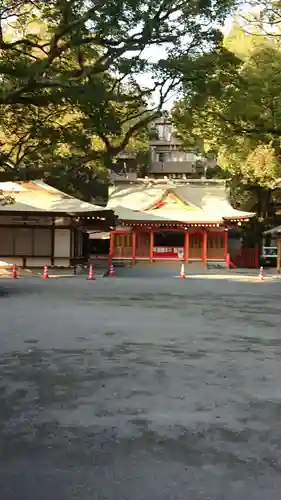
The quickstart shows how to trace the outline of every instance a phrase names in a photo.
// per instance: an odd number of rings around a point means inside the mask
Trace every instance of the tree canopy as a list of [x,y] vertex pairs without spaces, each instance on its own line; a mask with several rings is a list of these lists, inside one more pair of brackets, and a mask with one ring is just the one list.
[[233,4],[233,0],[203,0],[199,2],[184,0],[110,0],[106,2],[98,0],[12,0],[2,0],[0,8],[0,72],[1,78],[0,97],[1,129],[0,133],[2,164],[9,168],[33,165],[51,170],[61,165],[67,170],[89,172],[93,167],[102,170],[111,166],[113,158],[126,148],[132,148],[138,142],[144,150],[148,135],[147,126],[159,113],[168,97],[181,84],[183,68],[189,68],[189,74],[185,71],[185,83],[191,89],[199,89],[206,76],[204,69],[206,55],[221,50],[222,34],[214,25],[222,23]]
[[183,98],[175,104],[173,114],[178,134],[188,147],[197,149],[202,155],[212,155],[216,157],[219,165],[233,178],[248,189],[254,191],[258,198],[259,206],[258,210],[262,215],[266,215],[272,190],[276,187],[281,176],[281,98],[280,94],[281,82],[281,47],[278,37],[269,36],[248,21],[248,15],[242,20],[236,21],[230,34],[225,38],[224,45],[226,51],[224,56],[220,53],[212,81],[208,82],[204,96],[200,93],[190,95],[189,89],[184,90]]
[[[144,90],[139,88],[134,78],[137,73],[153,70],[156,78],[155,87],[162,86],[158,79],[160,69],[169,76],[169,62],[183,52],[195,53],[202,50],[206,42],[210,45],[217,42],[219,32],[210,25],[212,21],[222,22],[233,0],[204,0],[200,2],[193,2],[181,0],[109,0],[105,2],[98,0],[35,0],[28,2],[24,0],[3,0],[0,12],[1,19],[0,46],[2,54],[0,67],[4,84],[0,98],[0,104],[17,104],[26,103],[40,106],[52,102],[59,103],[62,98],[69,99],[69,89],[78,95],[94,85],[97,91],[101,85],[107,97],[116,98],[115,88],[127,75],[137,94],[144,95]],[[148,61],[143,51],[148,47],[157,48],[166,43],[170,54],[165,63],[158,60],[156,64]],[[109,71],[120,78],[107,79],[107,89],[99,77]]]

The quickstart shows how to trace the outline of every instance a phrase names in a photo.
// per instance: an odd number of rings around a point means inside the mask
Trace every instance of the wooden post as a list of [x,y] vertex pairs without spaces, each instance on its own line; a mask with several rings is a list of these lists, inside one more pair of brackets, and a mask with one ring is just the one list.
[[188,230],[185,231],[184,248],[184,262],[187,263],[188,263],[189,255],[189,249],[190,235],[188,231]]
[[77,253],[78,255],[77,249],[78,251],[78,236],[77,231],[75,225],[72,229],[73,245],[73,255],[72,253],[72,249],[70,246],[70,262],[72,259],[71,260],[72,256],[75,263],[78,256]]
[[255,250],[255,263],[254,263],[256,268],[259,268],[260,259],[259,255],[260,257],[260,250],[259,245],[256,245]]
[[108,261],[109,267],[112,263],[112,259],[114,255],[114,232],[111,231],[110,234],[110,240],[109,257],[109,263]]
[[151,264],[153,261],[153,254],[154,238],[154,233],[152,229],[151,229],[149,233],[149,260]]
[[55,243],[55,220],[56,219],[52,218],[51,233],[51,259],[50,259],[52,267],[54,265],[54,261]]
[[203,259],[202,259],[204,264],[207,265],[207,243],[208,239],[207,230],[204,230],[203,233],[203,253],[202,251],[203,255],[202,254]]
[[132,265],[135,265],[136,261],[136,231],[134,228],[132,231]]
[[224,257],[226,262],[228,254],[229,253],[228,248],[228,230],[226,227],[224,230]]
[[279,236],[278,239],[278,245],[277,262],[277,273],[280,274],[281,262],[281,236]]

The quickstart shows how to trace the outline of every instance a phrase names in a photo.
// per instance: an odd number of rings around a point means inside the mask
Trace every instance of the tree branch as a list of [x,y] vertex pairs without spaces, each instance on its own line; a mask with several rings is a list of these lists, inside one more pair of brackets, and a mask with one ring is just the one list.
[[111,144],[109,138],[103,133],[97,133],[98,135],[103,141],[106,147],[108,153],[112,158],[125,149],[131,139],[137,131],[145,127],[154,120],[161,114],[161,109],[166,100],[168,95],[178,84],[178,80],[173,80],[165,90],[166,81],[161,83],[159,104],[152,109],[148,111],[146,116],[132,125],[130,127],[126,132],[122,140],[117,147]]
[[[21,39],[8,42],[4,40],[2,30],[0,25],[0,48],[3,50],[20,50],[21,47],[28,47],[42,51],[47,56],[42,59],[37,59],[31,67],[31,74],[27,82],[16,88],[0,95],[0,104],[4,104],[24,102],[28,102],[28,93],[33,93],[39,88],[48,88],[52,85],[48,78],[42,78],[46,73],[56,59],[71,48],[75,49],[83,45],[96,45],[105,48],[106,52],[92,65],[84,65],[79,70],[73,71],[72,77],[81,80],[90,76],[103,73],[108,70],[117,59],[122,55],[128,52],[142,51],[147,44],[150,46],[161,43],[167,43],[175,41],[179,35],[178,33],[161,33],[159,26],[170,18],[172,14],[178,11],[184,6],[184,1],[174,7],[167,8],[170,2],[163,0],[159,6],[158,10],[152,15],[152,7],[144,18],[144,25],[142,29],[128,38],[125,38],[121,35],[118,40],[109,39],[98,34],[94,36],[83,36],[77,39],[72,38],[68,42],[59,43],[66,35],[74,32],[78,27],[83,26],[95,14],[98,7],[104,5],[104,1],[100,0],[95,3],[95,7],[93,7],[83,14],[77,19],[66,24],[63,15],[55,32],[48,44],[41,44],[26,37]],[[58,87],[63,85],[54,82],[53,86]],[[32,96],[30,102],[33,103]]]
[[209,114],[217,118],[223,122],[231,127],[234,133],[238,135],[256,135],[267,134],[272,135],[276,137],[281,137],[281,129],[269,127],[265,127],[259,126],[248,127],[240,125],[236,122],[225,117],[220,113],[216,112],[211,112],[209,109]]

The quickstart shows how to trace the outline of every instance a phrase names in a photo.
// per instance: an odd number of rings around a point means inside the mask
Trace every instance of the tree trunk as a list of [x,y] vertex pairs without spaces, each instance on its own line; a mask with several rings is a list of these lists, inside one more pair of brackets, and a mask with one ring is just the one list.
[[267,188],[261,187],[259,185],[259,187],[254,188],[257,199],[257,213],[258,217],[265,218],[266,218],[270,215],[271,207],[272,190]]

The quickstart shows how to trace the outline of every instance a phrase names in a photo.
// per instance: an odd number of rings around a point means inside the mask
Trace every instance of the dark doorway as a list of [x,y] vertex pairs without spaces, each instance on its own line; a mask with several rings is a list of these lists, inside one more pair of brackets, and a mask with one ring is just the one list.
[[109,239],[89,239],[89,254],[92,255],[108,255],[109,253],[109,248],[110,244]]
[[154,233],[154,246],[174,247],[184,247],[184,242],[185,234],[182,232],[158,232]]

